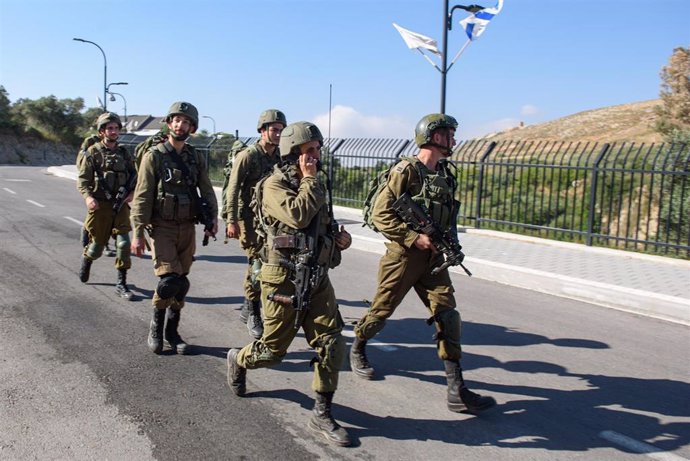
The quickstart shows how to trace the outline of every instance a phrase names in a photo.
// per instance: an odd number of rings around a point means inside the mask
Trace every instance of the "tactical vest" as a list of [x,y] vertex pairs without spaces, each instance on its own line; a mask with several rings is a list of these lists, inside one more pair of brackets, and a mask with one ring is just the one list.
[[114,197],[119,187],[125,186],[130,176],[133,172],[128,168],[131,158],[127,150],[122,146],[118,146],[113,150],[108,149],[103,143],[98,143],[89,148],[85,156],[86,160],[90,162],[94,172],[95,185],[93,193],[94,197],[98,200],[106,200],[106,190]]
[[245,217],[244,215],[249,209],[255,187],[259,181],[270,173],[275,165],[279,163],[280,157],[277,151],[271,156],[267,155],[258,144],[254,144],[248,148],[249,161],[250,167],[244,180],[244,186],[239,195],[238,204],[238,217],[241,219]]
[[[281,265],[286,261],[291,261],[300,249],[300,245],[305,241],[306,234],[310,229],[295,229],[259,211],[256,215],[256,226],[258,231],[263,233],[265,240],[265,261],[270,264]],[[340,251],[336,250],[332,224],[327,205],[324,204],[314,218],[317,222],[315,252],[317,264],[323,268],[323,275],[330,268],[336,267],[340,262]],[[295,166],[289,166],[287,171],[284,169],[273,174],[282,175],[281,181],[289,185],[292,190],[297,191],[300,182],[288,171]],[[258,183],[255,195],[255,209],[259,208],[263,199],[262,187],[265,183],[265,179]]]
[[197,215],[196,204],[191,194],[191,190],[197,186],[200,169],[198,163],[195,149],[186,143],[179,156],[185,163],[189,171],[189,178],[185,177],[181,168],[172,158],[169,152],[175,149],[168,142],[158,144],[150,150],[155,156],[155,163],[158,177],[157,194],[153,212],[157,214],[164,220],[183,222],[194,221]]
[[457,182],[454,174],[450,170],[450,163],[445,160],[439,161],[437,171],[433,172],[429,170],[415,158],[413,161],[418,162],[415,169],[418,172],[420,183],[413,186],[410,192],[414,201],[427,209],[431,218],[444,230],[456,225],[455,221],[460,203],[455,200],[455,194],[457,187]]

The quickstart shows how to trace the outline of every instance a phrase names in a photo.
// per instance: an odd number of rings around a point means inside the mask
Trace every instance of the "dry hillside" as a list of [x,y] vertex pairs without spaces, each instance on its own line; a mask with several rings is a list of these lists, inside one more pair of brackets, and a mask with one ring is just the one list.
[[660,100],[645,101],[602,108],[585,111],[537,125],[530,125],[519,128],[515,128],[485,137],[494,140],[512,140],[516,141],[529,140],[593,141],[606,142],[619,142],[623,141],[641,143],[662,142],[662,137],[653,128],[656,117],[654,107],[660,105]]

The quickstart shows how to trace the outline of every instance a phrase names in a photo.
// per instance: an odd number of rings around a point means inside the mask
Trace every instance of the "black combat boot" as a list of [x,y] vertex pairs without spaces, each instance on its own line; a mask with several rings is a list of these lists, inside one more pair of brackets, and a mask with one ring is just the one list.
[[497,403],[493,397],[481,396],[469,390],[465,385],[460,365],[458,361],[444,360],[446,374],[448,386],[447,397],[449,410],[455,412],[467,412],[473,414],[478,414],[494,406]]
[[132,293],[127,286],[127,279],[126,281],[127,273],[127,269],[118,269],[118,279],[115,288],[117,294],[121,297],[127,300],[131,300],[132,296]]
[[237,361],[237,357],[240,350],[235,348],[228,350],[226,361],[227,361],[227,381],[228,385],[237,396],[244,396],[246,391],[246,369],[240,366]]
[[161,354],[163,347],[163,334],[165,319],[165,310],[154,308],[147,342],[149,349],[156,354]]
[[93,261],[85,256],[82,256],[81,266],[79,273],[79,277],[82,283],[88,282],[90,276],[90,272],[91,266]]
[[182,355],[186,354],[188,345],[180,336],[178,332],[178,328],[180,319],[181,311],[177,311],[170,308],[167,309],[167,321],[165,327],[165,340],[174,352]]
[[355,336],[350,352],[350,362],[351,368],[355,375],[363,379],[369,380],[373,379],[375,370],[368,361],[365,348],[367,343],[367,339],[361,339]]
[[336,422],[331,415],[332,401],[334,392],[321,393],[317,392],[313,410],[313,414],[307,426],[314,432],[323,435],[329,443],[340,446],[349,446],[351,443],[347,431]]
[[262,337],[264,328],[263,327],[263,321],[261,315],[261,303],[258,299],[254,301],[251,301],[251,309],[247,321],[247,327],[250,335],[255,339],[259,339]]

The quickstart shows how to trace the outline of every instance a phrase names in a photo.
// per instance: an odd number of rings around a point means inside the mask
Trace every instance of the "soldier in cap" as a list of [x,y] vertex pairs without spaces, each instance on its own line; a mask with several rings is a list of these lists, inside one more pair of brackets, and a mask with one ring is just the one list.
[[281,133],[287,124],[284,113],[274,108],[261,112],[256,128],[261,137],[257,142],[238,153],[234,159],[230,173],[222,214],[227,224],[226,231],[227,238],[236,238],[247,254],[248,264],[244,284],[245,299],[240,314],[241,320],[246,323],[249,332],[255,339],[259,339],[263,332],[263,324],[261,314],[261,291],[257,277],[261,263],[260,255],[261,245],[254,227],[254,215],[250,207],[254,187],[261,178],[270,172],[281,158],[278,150]]
[[[114,209],[115,198],[120,188],[132,183],[136,175],[132,158],[126,149],[117,143],[122,124],[116,113],[108,112],[100,115],[96,122],[99,139],[79,155],[77,162],[78,171],[77,188],[85,200],[87,211],[84,227],[89,239],[84,246],[79,277],[84,284],[89,280],[92,262],[100,257],[112,235],[116,240],[116,252],[115,267],[118,272],[116,287],[116,293],[129,301],[133,295],[127,286],[127,271],[131,266],[129,231],[131,231],[129,206],[125,203],[118,211]],[[126,195],[125,202],[131,201],[133,190]]]
[[[308,343],[316,351],[312,388],[316,395],[313,415],[308,424],[311,430],[325,437],[329,443],[341,446],[350,445],[348,433],[331,416],[332,401],[346,352],[346,345],[341,334],[343,323],[327,271],[339,265],[342,251],[351,245],[351,236],[341,227],[337,229],[329,212],[329,197],[322,181],[318,177],[320,153],[323,138],[317,126],[307,122],[299,122],[287,126],[281,134],[280,145],[281,165],[275,167],[272,174],[258,183],[255,194],[256,212],[266,237],[266,258],[260,273],[261,297],[264,301],[264,331],[262,337],[240,349],[229,349],[227,357],[229,386],[236,395],[243,396],[246,391],[246,370],[278,365],[284,358],[291,343],[301,327]],[[305,289],[297,293],[296,286],[310,289],[310,301],[308,310],[296,310],[302,305],[297,297],[307,293]],[[309,285],[300,284],[304,275]]]
[[452,282],[447,268],[434,275],[430,272],[442,262],[443,257],[426,234],[416,232],[408,228],[391,206],[403,193],[408,192],[414,201],[425,207],[436,224],[442,229],[452,229],[457,242],[457,230],[455,219],[459,203],[455,200],[456,179],[446,160],[452,155],[458,123],[453,117],[443,114],[429,114],[420,120],[415,129],[415,141],[420,150],[414,159],[401,161],[391,169],[387,182],[373,205],[372,218],[376,227],[390,241],[379,265],[378,288],[368,311],[359,321],[354,329],[355,336],[350,354],[351,369],[358,377],[369,380],[374,377],[374,369],[367,359],[365,347],[368,341],[384,328],[386,319],[390,317],[412,287],[432,316],[427,322],[435,325],[438,357],[444,362],[447,380],[447,406],[451,412],[467,411],[476,415],[496,404],[492,397],[481,396],[469,390],[465,384],[460,366],[461,350],[460,340],[461,322],[456,306]]
[[166,141],[152,146],[143,156],[139,169],[139,175],[132,208],[132,221],[134,229],[132,252],[138,256],[143,255],[145,247],[144,228],[150,228],[155,275],[160,278],[152,299],[153,311],[147,343],[151,351],[157,354],[162,352],[164,340],[177,354],[186,354],[188,345],[180,336],[178,330],[181,313],[190,284],[188,277],[196,248],[195,227],[200,211],[200,202],[205,200],[214,222],[212,230],[204,231],[208,235],[215,235],[217,228],[217,202],[204,157],[185,141],[198,128],[198,112],[195,106],[187,102],[174,102],[169,110],[166,119],[169,132]]

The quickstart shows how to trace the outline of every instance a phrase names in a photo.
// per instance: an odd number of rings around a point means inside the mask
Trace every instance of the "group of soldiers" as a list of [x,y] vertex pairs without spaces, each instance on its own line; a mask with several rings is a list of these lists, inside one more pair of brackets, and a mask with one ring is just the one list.
[[[341,252],[351,247],[352,237],[334,218],[330,180],[321,170],[322,134],[317,126],[306,121],[288,124],[284,113],[271,108],[260,115],[257,128],[261,138],[234,157],[223,199],[222,216],[226,223],[225,236],[238,240],[247,257],[243,305],[240,315],[254,340],[242,348],[231,348],[227,354],[227,383],[237,397],[245,395],[247,370],[279,365],[300,329],[315,353],[312,386],[316,399],[308,427],[334,445],[345,446],[352,444],[347,432],[330,414],[340,371],[348,354],[342,331],[344,325],[328,273],[342,262]],[[167,113],[165,132],[136,160],[116,140],[122,126],[116,114],[106,112],[97,119],[99,140],[78,155],[79,187],[88,210],[84,225],[89,238],[83,252],[80,279],[87,283],[92,260],[99,258],[112,235],[116,240],[117,294],[128,299],[132,298],[125,279],[132,253],[140,257],[149,244],[158,281],[152,300],[153,310],[146,344],[157,355],[167,346],[181,355],[189,349],[177,330],[190,283],[188,277],[196,249],[195,224],[203,221],[205,237],[214,236],[218,228],[218,207],[204,157],[184,141],[198,129],[198,111],[190,102],[175,102]],[[396,211],[395,202],[406,193],[426,210],[435,224],[457,238],[454,219],[457,214],[456,179],[447,162],[455,144],[456,119],[442,113],[423,116],[414,130],[419,153],[394,165],[371,211],[376,228],[389,240],[379,266],[377,291],[368,310],[354,328],[355,337],[348,356],[354,375],[367,380],[375,378],[375,369],[366,355],[366,342],[375,337],[412,287],[430,313],[429,324],[435,325],[438,357],[444,362],[447,379],[447,405],[450,411],[477,414],[495,405],[495,399],[471,392],[464,383],[461,366],[460,319],[447,266],[431,272],[445,261],[430,235],[411,228]],[[128,187],[134,174],[137,187]],[[128,236],[133,227],[134,233],[131,243]]]

